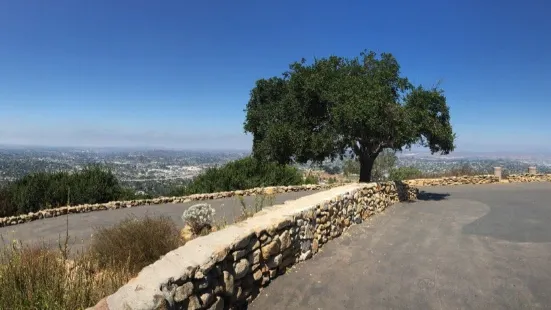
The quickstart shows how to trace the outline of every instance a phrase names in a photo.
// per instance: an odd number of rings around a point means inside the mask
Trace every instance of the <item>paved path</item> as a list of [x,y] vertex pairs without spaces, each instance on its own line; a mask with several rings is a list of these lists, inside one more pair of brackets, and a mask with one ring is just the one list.
[[331,241],[310,261],[298,265],[287,274],[280,277],[263,290],[249,309],[463,309],[551,309],[551,183],[527,183],[427,188],[422,201],[398,204],[360,225],[354,226],[340,238]]
[[[195,204],[200,203],[199,200],[187,203],[179,204],[168,204],[144,206],[129,208],[69,215],[68,221],[71,249],[76,250],[82,249],[82,245],[88,245],[95,228],[111,226],[129,217],[159,216],[160,215],[170,217],[176,223],[179,228],[183,227],[181,216],[184,210]],[[4,227],[0,228],[0,235],[6,243],[16,239],[26,244],[31,244],[43,241],[51,246],[57,246],[61,235],[62,241],[66,234],[67,222],[67,216],[60,216],[31,222],[19,225]],[[204,201],[212,205],[216,209],[215,219],[220,220],[224,218],[230,223],[241,213],[242,206],[236,197]],[[277,194],[272,201],[273,204],[282,203],[287,200],[292,200],[315,193],[317,191],[302,191]],[[260,196],[245,197],[246,206],[254,207],[256,201],[260,202]],[[265,199],[265,206],[269,205],[270,201]]]

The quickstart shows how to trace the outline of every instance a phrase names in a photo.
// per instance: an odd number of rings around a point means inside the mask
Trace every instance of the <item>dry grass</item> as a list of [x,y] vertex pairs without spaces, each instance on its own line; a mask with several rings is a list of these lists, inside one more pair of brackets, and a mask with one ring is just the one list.
[[0,309],[84,309],[94,304],[102,298],[112,293],[130,279],[131,275],[127,269],[97,271],[92,268],[93,263],[88,256],[83,255],[74,260],[66,260],[61,253],[44,245],[26,246],[19,244],[14,244],[3,249],[0,254]]
[[146,266],[158,260],[160,257],[182,245],[179,236],[179,232],[174,223],[170,218],[162,217],[156,218],[146,217],[138,219],[134,218],[129,218],[112,227],[97,229],[93,237],[90,249],[90,254],[98,263],[100,268],[112,268],[116,269],[130,266],[130,271],[136,273]]
[[76,255],[74,259],[68,259],[67,236],[64,241],[60,241],[59,250],[45,244],[31,245],[27,246],[15,242],[0,248],[0,309],[84,309],[94,305],[102,298],[113,293],[135,275],[145,266],[157,260],[161,256],[180,245],[177,229],[172,221],[166,218],[146,218],[140,219],[128,219],[113,227],[99,230],[94,234],[90,250]]
[[253,206],[247,206],[247,205],[243,196],[239,196],[237,197],[241,205],[241,215],[236,218],[234,222],[239,222],[247,219],[253,216],[267,206],[273,206],[276,197],[272,194],[268,195],[269,194],[263,194],[255,196],[255,200]]

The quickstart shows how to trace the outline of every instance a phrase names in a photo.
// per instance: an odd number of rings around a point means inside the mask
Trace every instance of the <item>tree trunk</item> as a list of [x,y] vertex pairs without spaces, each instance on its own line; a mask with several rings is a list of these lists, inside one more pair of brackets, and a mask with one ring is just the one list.
[[375,159],[377,154],[374,156],[370,156],[364,155],[366,156],[361,156],[360,161],[360,178],[359,182],[371,182],[371,175]]

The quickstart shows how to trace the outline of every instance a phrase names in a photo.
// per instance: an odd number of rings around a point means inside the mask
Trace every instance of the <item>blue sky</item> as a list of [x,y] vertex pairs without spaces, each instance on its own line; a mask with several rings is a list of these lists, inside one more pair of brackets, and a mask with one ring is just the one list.
[[544,0],[510,1],[238,1],[132,1],[112,0],[77,1],[3,0],[0,4],[0,144],[24,144],[66,146],[140,146],[182,148],[224,148],[249,149],[252,138],[243,134],[244,107],[256,79],[282,74],[290,63],[304,57],[308,59],[330,55],[355,56],[364,49],[393,53],[401,64],[403,73],[415,83],[430,86],[439,81],[446,92],[458,138],[458,150],[498,151],[503,150],[550,151],[551,56],[551,4]]

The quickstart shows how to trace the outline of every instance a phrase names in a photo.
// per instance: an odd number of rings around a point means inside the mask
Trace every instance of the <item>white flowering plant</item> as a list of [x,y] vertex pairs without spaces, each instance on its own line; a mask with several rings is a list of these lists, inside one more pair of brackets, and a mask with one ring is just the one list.
[[209,204],[201,203],[192,206],[188,209],[184,211],[182,215],[182,219],[185,225],[189,225],[192,230],[195,234],[200,234],[202,230],[206,228],[210,229],[214,222],[215,209]]

